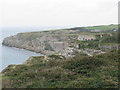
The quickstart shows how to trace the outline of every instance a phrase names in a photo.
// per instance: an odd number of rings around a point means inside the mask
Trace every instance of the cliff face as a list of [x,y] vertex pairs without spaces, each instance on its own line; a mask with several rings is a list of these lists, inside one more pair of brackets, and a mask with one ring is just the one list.
[[34,33],[21,33],[14,36],[8,37],[3,40],[3,44],[11,47],[14,47],[26,49],[37,52],[40,52],[45,54],[52,53],[63,50],[67,47],[67,42],[62,41],[58,41],[63,39],[59,37],[59,34],[56,38],[55,35],[50,34],[49,36],[47,33],[36,32]]
[[[20,33],[14,36],[8,37],[3,40],[3,45],[7,45],[7,46],[20,48],[30,50],[32,51],[41,53],[46,54],[52,54],[54,53],[63,51],[69,48],[70,44],[73,44],[71,43],[75,41],[73,40],[80,40],[80,36],[82,39],[83,35],[80,35],[80,31],[78,30],[57,30],[55,31],[50,31],[36,32]],[[90,35],[85,35],[87,39],[90,39],[94,37],[95,40],[95,37]]]

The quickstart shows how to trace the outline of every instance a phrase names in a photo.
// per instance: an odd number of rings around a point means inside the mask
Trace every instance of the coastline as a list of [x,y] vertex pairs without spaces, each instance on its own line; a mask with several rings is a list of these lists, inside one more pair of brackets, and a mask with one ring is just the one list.
[[1,58],[2,62],[1,65],[2,63],[0,73],[7,67],[10,65],[15,64],[16,65],[23,64],[26,60],[32,56],[45,56],[43,54],[34,52],[29,50],[24,49],[15,47],[11,47],[6,45],[3,45],[2,43],[1,48],[3,48],[3,53],[2,54],[3,56]]
[[44,57],[45,54],[41,52],[35,52],[35,51],[23,48],[16,47],[14,46],[10,46],[2,43],[2,46],[8,47],[16,49],[24,50],[29,51],[34,53],[43,55]]

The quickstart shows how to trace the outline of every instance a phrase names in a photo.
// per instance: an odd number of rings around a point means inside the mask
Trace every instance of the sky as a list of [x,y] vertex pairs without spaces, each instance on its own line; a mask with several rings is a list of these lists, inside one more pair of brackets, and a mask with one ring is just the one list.
[[113,24],[117,24],[118,22],[118,1],[120,0],[0,0],[0,26],[5,27],[21,27],[40,26],[81,26],[100,25]]

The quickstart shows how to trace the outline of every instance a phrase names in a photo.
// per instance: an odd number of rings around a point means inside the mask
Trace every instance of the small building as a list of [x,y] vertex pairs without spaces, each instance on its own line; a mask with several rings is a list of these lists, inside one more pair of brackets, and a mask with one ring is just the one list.
[[95,36],[89,35],[79,35],[78,38],[78,40],[82,41],[91,40],[95,40],[96,39]]
[[91,30],[91,32],[101,32],[103,30]]

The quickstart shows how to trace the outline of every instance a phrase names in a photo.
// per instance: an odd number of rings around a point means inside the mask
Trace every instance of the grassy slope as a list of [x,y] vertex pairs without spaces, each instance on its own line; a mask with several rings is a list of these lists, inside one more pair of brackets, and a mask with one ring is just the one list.
[[109,30],[118,29],[118,25],[104,25],[100,26],[93,26],[85,27],[85,29],[96,30]]
[[[118,25],[102,25],[100,26],[91,26],[83,27],[79,27],[77,28],[82,28],[90,30],[97,30],[95,29],[100,30],[109,30],[118,29]],[[37,31],[31,32],[27,32],[25,33],[30,33],[43,32],[55,31],[64,30],[69,30],[69,28],[67,29],[57,29],[44,31]]]
[[118,87],[118,56],[120,56],[117,51],[112,51],[110,52],[105,54],[92,57],[86,56],[76,55],[76,57],[67,59],[64,58],[62,59],[58,57],[54,56],[49,56],[48,59],[50,61],[43,63],[44,57],[42,56],[32,57],[29,61],[28,59],[27,64],[18,65],[13,69],[9,67],[4,70],[4,72],[7,71],[7,74],[6,72],[5,77],[9,77],[9,79],[3,79],[3,87],[14,87],[21,88],[19,87],[30,88],[57,88],[55,87],[62,88],[92,88],[116,88]]

